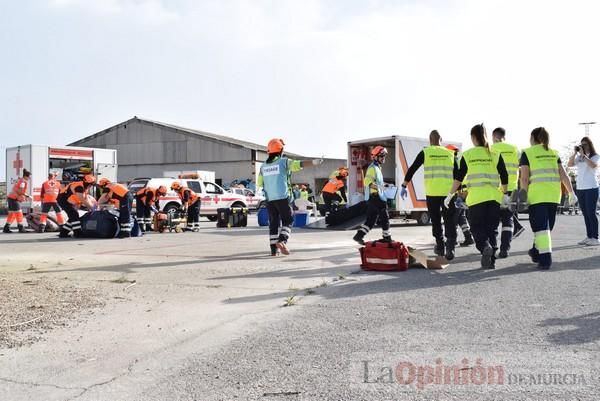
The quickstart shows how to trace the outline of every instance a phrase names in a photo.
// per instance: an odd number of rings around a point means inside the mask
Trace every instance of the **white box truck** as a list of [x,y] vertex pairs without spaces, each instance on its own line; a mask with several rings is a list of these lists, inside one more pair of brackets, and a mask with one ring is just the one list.
[[[426,204],[423,166],[417,171],[408,187],[409,195],[404,201],[400,196],[400,187],[408,169],[420,151],[430,144],[428,139],[393,135],[391,136],[352,141],[348,142],[348,163],[349,175],[347,180],[349,203],[353,205],[365,199],[363,181],[366,170],[371,161],[370,154],[371,149],[377,145],[385,146],[388,151],[388,156],[382,170],[385,183],[397,187],[397,192],[392,188],[388,193],[395,193],[395,197],[390,202],[390,216],[395,217],[403,216],[415,220],[421,225],[428,224],[430,219]],[[461,149],[461,142],[444,142],[444,146],[451,143]]]
[[112,181],[117,181],[117,150],[64,146],[36,145],[31,144],[6,148],[6,167],[7,191],[10,192],[17,179],[22,176],[23,168],[31,171],[31,180],[28,186],[28,192],[31,197],[21,204],[25,210],[40,208],[40,193],[43,182],[47,180],[49,172],[57,172],[59,181],[64,185],[77,180],[87,173],[93,174],[98,178],[106,177]]

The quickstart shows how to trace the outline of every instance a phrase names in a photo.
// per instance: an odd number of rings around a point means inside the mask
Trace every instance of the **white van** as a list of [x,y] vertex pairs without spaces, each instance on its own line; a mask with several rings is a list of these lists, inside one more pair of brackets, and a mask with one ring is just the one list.
[[181,207],[181,202],[178,195],[170,189],[171,184],[176,181],[189,188],[197,194],[201,198],[200,216],[206,217],[212,221],[216,221],[217,217],[217,209],[221,208],[242,207],[248,207],[245,196],[240,195],[227,192],[217,184],[196,179],[154,178],[136,178],[129,183],[128,189],[134,196],[139,190],[148,186],[156,188],[162,185],[168,189],[167,195],[159,198],[159,206],[161,211],[167,212],[172,209],[177,209]]

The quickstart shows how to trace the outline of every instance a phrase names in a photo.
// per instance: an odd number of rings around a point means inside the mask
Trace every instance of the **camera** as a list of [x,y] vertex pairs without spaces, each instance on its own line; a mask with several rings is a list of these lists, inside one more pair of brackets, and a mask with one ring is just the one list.
[[581,148],[581,147],[580,145],[576,145],[574,148],[575,152],[580,152]]

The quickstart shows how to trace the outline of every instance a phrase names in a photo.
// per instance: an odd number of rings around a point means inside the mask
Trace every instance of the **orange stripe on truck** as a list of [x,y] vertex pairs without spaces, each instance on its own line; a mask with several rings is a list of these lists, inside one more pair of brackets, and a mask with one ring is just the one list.
[[[413,204],[415,208],[427,208],[426,201],[422,200],[417,200],[416,195],[416,191],[412,181],[409,184],[410,188],[409,195]],[[397,141],[399,144],[399,154],[400,162],[402,166],[404,175],[406,175],[409,167],[403,149],[401,142]]]

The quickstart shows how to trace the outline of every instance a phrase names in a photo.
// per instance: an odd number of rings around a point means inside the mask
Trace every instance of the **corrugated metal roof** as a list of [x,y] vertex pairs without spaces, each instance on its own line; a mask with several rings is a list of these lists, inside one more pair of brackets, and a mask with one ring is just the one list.
[[[120,123],[74,142],[68,145],[74,146],[88,139],[99,136],[109,132],[113,128],[135,121],[164,127],[186,133],[200,136],[222,142],[239,146],[245,148],[258,151],[267,152],[267,146],[261,145],[247,141],[240,140],[230,137],[198,130],[153,120],[138,117],[134,116],[133,118],[124,122]],[[303,156],[289,152],[285,152],[287,156],[297,157],[301,157]]]

